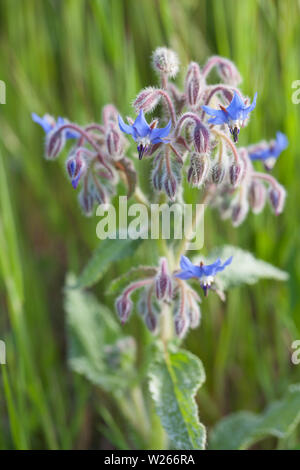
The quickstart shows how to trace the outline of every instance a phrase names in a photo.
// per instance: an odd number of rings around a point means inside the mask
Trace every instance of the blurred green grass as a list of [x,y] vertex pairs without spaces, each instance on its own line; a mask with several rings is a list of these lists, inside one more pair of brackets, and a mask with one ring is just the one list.
[[[7,342],[8,365],[1,366],[0,423],[0,448],[65,448],[100,445],[101,436],[91,428],[96,410],[89,385],[66,369],[64,318],[62,306],[62,287],[67,269],[78,272],[97,243],[95,232],[97,218],[84,219],[78,210],[76,197],[66,179],[61,158],[61,169],[43,159],[43,132],[31,122],[30,113],[62,115],[81,123],[100,119],[102,106],[112,100],[123,113],[132,113],[130,104],[141,87],[154,83],[155,77],[149,62],[151,52],[156,46],[167,45],[178,51],[184,69],[191,59],[203,63],[210,54],[224,55],[235,61],[244,79],[242,90],[251,97],[258,90],[258,104],[249,125],[242,135],[242,145],[263,138],[271,139],[279,129],[288,135],[290,145],[275,167],[274,174],[288,191],[285,213],[276,219],[267,209],[261,216],[250,216],[241,228],[234,230],[228,222],[220,223],[216,213],[207,214],[205,222],[205,250],[222,243],[236,244],[255,253],[259,257],[289,271],[291,278],[286,285],[265,281],[257,285],[232,291],[225,306],[212,297],[203,309],[203,326],[188,336],[185,344],[204,361],[208,381],[199,396],[199,405],[203,423],[210,424],[223,414],[241,409],[260,410],[266,402],[283,394],[288,383],[300,380],[300,368],[290,364],[290,343],[300,337],[299,292],[300,279],[298,181],[300,176],[298,142],[300,123],[299,107],[291,103],[292,82],[300,78],[299,3],[293,0],[283,2],[270,0],[159,0],[26,0],[0,0],[0,79],[6,82],[6,104],[0,108],[0,199],[1,229],[0,240],[1,300],[0,337]],[[142,326],[132,321],[126,328],[130,331],[138,330],[143,337]],[[136,254],[146,263],[149,256],[146,250]],[[121,271],[126,271],[133,261],[124,260]],[[101,298],[104,290],[103,281],[96,290]],[[148,168],[142,168],[141,177],[148,178]],[[108,280],[119,271],[113,265]],[[84,441],[85,433],[92,437]]]

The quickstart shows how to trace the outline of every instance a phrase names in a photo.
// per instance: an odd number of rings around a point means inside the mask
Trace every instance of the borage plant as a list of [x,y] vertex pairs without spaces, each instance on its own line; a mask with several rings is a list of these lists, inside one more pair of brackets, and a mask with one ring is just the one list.
[[[153,241],[123,239],[103,240],[78,279],[69,274],[65,291],[70,341],[70,366],[107,392],[98,407],[106,426],[103,430],[118,448],[154,448],[203,449],[207,446],[206,429],[199,420],[195,397],[206,376],[200,359],[179,346],[189,330],[199,326],[206,297],[211,290],[224,302],[226,290],[241,283],[251,283],[263,277],[285,280],[287,274],[262,261],[256,260],[251,254],[232,246],[217,248],[205,257],[193,252],[188,253],[188,239],[166,241],[160,236],[157,241],[157,262],[149,266],[135,266],[109,284],[109,293],[115,295],[115,308],[120,321],[84,289],[94,284],[108,271],[111,264],[131,255],[141,243],[152,250]],[[190,63],[186,72],[182,91],[171,81],[180,69],[177,55],[169,49],[159,47],[153,54],[153,66],[160,78],[160,86],[144,88],[132,103],[137,116],[124,119],[111,103],[103,108],[101,124],[94,123],[83,126],[46,115],[42,119],[34,114],[33,118],[46,132],[45,158],[55,160],[69,141],[72,145],[66,160],[67,175],[73,187],[77,190],[80,207],[85,215],[91,216],[96,205],[109,203],[127,184],[129,199],[149,206],[149,200],[184,205],[188,185],[198,189],[196,203],[202,202],[207,207],[215,208],[222,219],[230,218],[234,227],[243,224],[250,210],[257,215],[265,208],[267,201],[274,214],[279,215],[284,208],[285,190],[270,173],[279,155],[287,147],[287,138],[279,131],[275,140],[242,147],[237,146],[240,132],[247,126],[251,115],[255,113],[257,94],[250,100],[238,87],[242,78],[231,60],[216,56],[211,57],[202,68],[195,62]],[[269,434],[284,436],[292,430],[288,419],[283,430],[279,416],[289,413],[291,404],[299,409],[300,392],[296,385],[285,398],[259,416],[248,413],[234,415],[218,424],[212,433],[210,446],[217,448],[243,448]],[[124,334],[122,326],[134,314],[133,310],[140,314],[152,336],[141,344],[135,339]],[[138,182],[138,173],[145,160],[151,160],[151,193],[146,196]],[[221,83],[209,84],[208,78],[213,69],[218,75]],[[267,172],[257,171],[253,165],[254,160],[261,160]],[[148,117],[159,104],[160,118]],[[132,153],[130,144],[134,141],[138,154]],[[117,424],[113,411],[117,405],[119,414]],[[134,164],[128,153],[140,159]],[[294,426],[294,414],[289,414]],[[148,382],[152,401],[146,387]]]

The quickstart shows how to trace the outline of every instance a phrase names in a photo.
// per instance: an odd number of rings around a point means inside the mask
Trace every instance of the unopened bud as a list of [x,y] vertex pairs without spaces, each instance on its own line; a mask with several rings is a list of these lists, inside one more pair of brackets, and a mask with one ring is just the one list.
[[167,260],[164,258],[162,258],[160,264],[160,269],[157,275],[155,280],[155,284],[156,296],[158,300],[167,299],[171,299],[172,295],[172,281],[168,271]]
[[233,206],[232,211],[232,216],[231,214],[232,222],[233,226],[236,227],[242,224],[246,217],[248,213],[249,209],[249,205],[247,200],[246,199],[242,199],[242,200],[238,202]]
[[175,198],[176,193],[177,189],[177,179],[174,175],[173,173],[167,172],[166,173],[163,178],[163,188],[170,200],[174,200]]
[[242,79],[240,74],[233,62],[229,60],[222,57],[218,63],[218,72],[220,77],[223,81],[225,83],[229,85],[235,86],[241,83]]
[[141,110],[141,109],[146,113],[152,111],[157,105],[161,97],[161,95],[159,94],[157,89],[152,87],[147,87],[140,92],[134,102],[133,105],[137,112]]
[[229,171],[229,176],[230,182],[233,187],[237,187],[243,178],[244,174],[244,168],[241,163],[237,163],[235,162],[230,166]]
[[118,297],[115,303],[115,306],[120,319],[123,324],[127,321],[132,309],[133,305],[132,301],[131,300],[128,295],[124,294],[122,294],[122,295]]
[[176,335],[180,338],[183,338],[187,331],[189,324],[188,320],[187,319],[184,315],[180,315],[178,314],[175,316],[174,323]]
[[214,184],[220,184],[223,182],[225,175],[226,172],[225,167],[222,163],[217,163],[212,167],[211,172],[211,179]]
[[207,128],[201,123],[197,123],[195,126],[194,130],[193,139],[195,148],[198,153],[205,153],[208,151],[209,145],[209,132]]
[[93,208],[94,202],[94,198],[92,194],[91,194],[83,188],[80,192],[78,196],[78,198],[79,204],[84,214],[84,215],[88,216],[88,217],[92,215]]
[[265,187],[264,184],[259,181],[253,180],[251,183],[249,190],[248,198],[251,209],[252,209],[253,213],[258,214],[262,211],[265,205],[266,201],[266,196],[267,192]]
[[270,189],[268,194],[270,203],[272,208],[277,216],[278,215],[283,211],[286,195],[286,193],[285,189],[281,185],[277,183],[276,188],[275,186],[271,188]]
[[197,328],[199,326],[201,318],[201,313],[200,308],[197,302],[194,299],[190,301],[189,306],[187,313],[189,319],[190,327],[193,329]]
[[202,89],[203,84],[203,80],[201,74],[200,68],[198,64],[193,62],[189,65],[187,73],[185,85],[186,97],[187,102],[190,107],[194,107],[198,106]]
[[190,164],[187,175],[188,182],[194,187],[200,187],[204,183],[209,171],[210,167],[210,161],[207,155],[203,154],[199,155],[198,153],[193,153],[191,157]]
[[179,69],[179,61],[177,56],[174,51],[164,47],[159,47],[153,52],[152,59],[153,68],[158,72],[168,75],[173,78],[175,77]]
[[122,157],[124,148],[122,136],[120,134],[115,128],[111,126],[106,136],[106,146],[109,156],[115,159],[118,159]]
[[146,315],[145,320],[146,325],[150,332],[154,333],[157,327],[157,319],[155,315],[151,312],[150,312]]
[[48,133],[46,137],[46,147],[45,158],[48,159],[54,159],[57,157],[64,147],[66,141],[65,132],[61,132],[56,128]]
[[84,151],[84,149],[78,148],[73,152],[72,152],[68,159],[67,158],[66,165],[67,171],[72,183],[73,188],[76,189],[81,178],[84,174],[86,172],[87,166],[86,160],[83,155]]

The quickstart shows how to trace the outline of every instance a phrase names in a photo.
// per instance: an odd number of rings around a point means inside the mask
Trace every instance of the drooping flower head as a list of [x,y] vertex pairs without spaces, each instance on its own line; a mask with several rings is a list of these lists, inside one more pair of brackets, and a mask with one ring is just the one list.
[[[52,115],[46,114],[42,117],[38,116],[36,113],[32,113],[32,120],[38,124],[42,127],[46,134],[46,135],[57,127],[61,126],[67,123],[68,122],[65,118],[59,117],[58,117],[57,121]],[[78,133],[69,130],[65,132],[65,137],[68,139],[77,138],[79,137]]]
[[220,110],[215,109],[208,106],[202,106],[202,108],[205,112],[213,117],[208,120],[208,123],[218,125],[223,124],[227,124],[233,136],[234,142],[238,142],[238,135],[241,127],[251,111],[255,108],[256,104],[257,93],[255,93],[253,100],[251,105],[247,106],[239,95],[235,92],[232,100],[228,107],[226,108],[220,105]]
[[198,278],[201,286],[206,296],[208,291],[214,281],[214,277],[218,272],[223,271],[225,267],[231,264],[233,257],[228,258],[222,265],[221,259],[219,258],[213,263],[208,265],[204,265],[201,261],[200,265],[194,265],[187,257],[182,255],[181,257],[180,264],[181,271],[174,276],[184,280],[194,278]]
[[164,143],[169,142],[165,139],[170,132],[171,128],[171,120],[166,127],[162,128],[155,128],[156,122],[151,127],[147,122],[144,116],[143,110],[142,109],[133,124],[129,125],[125,124],[123,120],[119,114],[119,126],[122,132],[131,135],[137,144],[137,148],[140,161],[144,154],[148,149],[151,144]]
[[288,140],[285,134],[278,131],[276,134],[276,139],[268,143],[265,142],[260,145],[255,146],[255,145],[248,148],[249,156],[253,162],[255,160],[260,160],[264,162],[266,169],[272,169],[277,159],[281,153],[283,151],[287,148],[288,144]]

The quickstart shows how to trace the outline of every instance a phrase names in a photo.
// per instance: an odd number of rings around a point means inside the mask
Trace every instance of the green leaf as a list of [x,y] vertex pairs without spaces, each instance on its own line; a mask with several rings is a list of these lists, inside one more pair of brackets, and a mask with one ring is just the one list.
[[213,449],[245,449],[264,438],[270,436],[274,436],[278,438],[286,438],[292,433],[300,421],[300,384],[296,384],[290,386],[284,398],[269,405],[261,415],[244,411],[233,414],[226,417],[217,424],[211,434],[210,445],[209,447]]
[[90,287],[100,280],[105,273],[109,268],[113,262],[123,259],[132,255],[135,251],[142,240],[140,239],[134,240],[127,238],[129,239],[106,239],[102,241],[83,270],[77,281],[76,287],[81,288]]
[[[231,287],[237,286],[241,284],[255,284],[259,279],[266,278],[282,281],[287,280],[289,275],[285,272],[262,260],[256,259],[251,253],[234,246],[227,245],[213,250],[205,260],[209,263],[215,261],[219,256],[223,262],[224,261],[231,256],[233,256],[233,261],[225,270],[217,274],[215,279],[218,286],[221,290],[225,290]],[[196,261],[203,259],[197,256]]]
[[157,268],[149,266],[140,266],[138,267],[134,267],[129,270],[129,272],[125,273],[111,282],[107,292],[107,294],[115,294],[122,290],[128,284],[139,279],[151,277],[155,276],[157,272]]
[[[66,288],[65,293],[65,308],[67,315],[67,321],[69,345],[69,363],[72,369],[83,375],[93,383],[109,391],[119,391],[128,387],[133,381],[136,375],[135,368],[135,343],[133,338],[124,336],[121,328],[113,313],[97,301],[93,294],[77,289]],[[67,284],[74,284],[74,276],[68,276]]]
[[206,431],[204,426],[199,420],[197,406],[195,400],[195,396],[198,389],[203,383],[205,379],[205,374],[203,366],[200,360],[195,356],[189,352],[182,350],[175,352],[165,352],[159,351],[155,360],[150,367],[149,376],[150,380],[149,385],[151,394],[155,404],[156,410],[167,433],[173,446],[177,449],[183,450],[200,449],[204,449],[206,440]]

